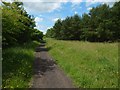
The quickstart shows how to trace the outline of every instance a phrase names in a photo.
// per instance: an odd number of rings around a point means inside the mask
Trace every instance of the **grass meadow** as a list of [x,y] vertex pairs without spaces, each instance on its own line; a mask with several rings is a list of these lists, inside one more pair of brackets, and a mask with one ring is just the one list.
[[49,50],[50,55],[52,55],[54,60],[57,62],[57,63],[65,72],[72,80],[74,84],[76,87],[89,88],[114,88],[118,87],[118,43],[96,43],[77,41],[70,41],[56,40],[48,38],[46,38],[47,43],[47,47]]
[[25,43],[27,44],[19,46],[15,47],[7,48],[8,49],[3,49],[2,58],[3,56],[2,67],[3,72],[2,75],[3,75],[2,78],[3,79],[2,82],[2,87],[5,88],[24,88],[29,87],[29,83],[33,74],[33,67],[34,55],[35,49],[39,44],[38,42],[34,41],[30,43]]

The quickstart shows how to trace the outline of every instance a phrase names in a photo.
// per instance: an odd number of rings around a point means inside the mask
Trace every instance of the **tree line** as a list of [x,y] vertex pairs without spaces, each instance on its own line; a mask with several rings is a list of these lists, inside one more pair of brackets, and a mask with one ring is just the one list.
[[42,40],[43,35],[44,34],[40,31],[36,29],[35,28],[36,25],[35,24],[34,17],[28,14],[23,7],[23,3],[21,2],[14,2],[10,3],[6,2],[2,2],[2,6],[1,4],[0,8],[2,8],[2,46],[5,47],[17,45],[27,43],[25,42],[29,42],[33,40],[38,40],[38,42],[41,38]]
[[74,14],[76,15],[69,17],[65,17],[67,18],[63,20],[59,19],[56,21],[53,27],[47,30],[46,36],[49,37],[61,40],[79,40],[95,42],[117,41],[120,39],[120,1],[118,2],[117,2],[111,7],[108,6],[110,5],[102,4],[96,7],[93,7],[88,14],[86,13],[85,13],[81,16],[79,16],[78,14]]

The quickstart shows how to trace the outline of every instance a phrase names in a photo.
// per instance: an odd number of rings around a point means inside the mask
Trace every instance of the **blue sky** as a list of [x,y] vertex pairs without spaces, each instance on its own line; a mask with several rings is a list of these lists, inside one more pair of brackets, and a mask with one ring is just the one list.
[[[77,14],[81,16],[82,14],[87,13],[88,13],[91,8],[94,7],[95,7],[101,4],[105,3],[111,6],[112,6],[115,1],[118,1],[116,0],[83,0],[85,1],[81,0],[33,0],[35,1],[31,0],[21,0],[24,1],[24,7],[25,9],[29,14],[34,16],[35,18],[36,23],[36,27],[34,28],[36,28],[45,33],[46,33],[47,29],[51,28],[54,24],[56,20],[60,19],[64,19],[68,16],[74,16],[72,15]],[[8,1],[12,1],[10,0],[5,0]]]

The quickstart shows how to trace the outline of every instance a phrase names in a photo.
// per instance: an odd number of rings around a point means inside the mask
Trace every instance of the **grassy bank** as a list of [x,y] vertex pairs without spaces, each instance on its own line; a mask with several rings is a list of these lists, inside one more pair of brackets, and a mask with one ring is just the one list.
[[77,87],[95,88],[113,88],[118,86],[118,44],[116,43],[92,43],[88,42],[72,41],[66,41],[50,39],[46,39],[47,43],[47,46],[49,50],[49,52],[57,62],[59,66],[63,69],[68,76],[70,76],[74,83]]
[[1,87],[6,88],[23,88],[28,87],[29,83],[33,73],[32,72],[33,68],[33,64],[34,56],[35,49],[39,44],[38,42],[34,41],[35,42],[27,43],[24,45],[19,46],[15,47],[12,47],[7,49],[3,49],[3,55],[2,53],[3,57],[2,55],[3,59],[2,63],[3,69],[2,67],[3,71],[3,75],[2,73],[3,76],[2,79],[3,77],[2,84],[3,86]]

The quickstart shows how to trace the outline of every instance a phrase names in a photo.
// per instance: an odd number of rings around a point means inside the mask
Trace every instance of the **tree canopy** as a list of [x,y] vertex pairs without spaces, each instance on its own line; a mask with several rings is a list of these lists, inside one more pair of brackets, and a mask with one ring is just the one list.
[[60,19],[56,21],[53,27],[53,28],[47,30],[46,36],[58,39],[67,40],[85,40],[93,42],[97,42],[112,41],[118,41],[120,38],[120,6],[120,1],[114,4],[113,7],[109,7],[109,5],[103,4],[100,5],[96,7],[93,7],[88,14],[85,13],[81,16],[80,16],[76,14],[75,15],[70,17],[66,17],[66,19],[62,20]]
[[25,11],[23,7],[23,3],[21,2],[14,2],[10,3],[6,2],[2,2],[2,7],[1,5],[2,11],[2,43],[3,47],[6,46],[10,46],[18,44],[22,44],[26,42],[28,42],[32,40],[37,40],[42,39],[43,35],[44,34],[40,31],[36,29],[33,28],[37,25],[35,25],[34,17],[30,15]]

